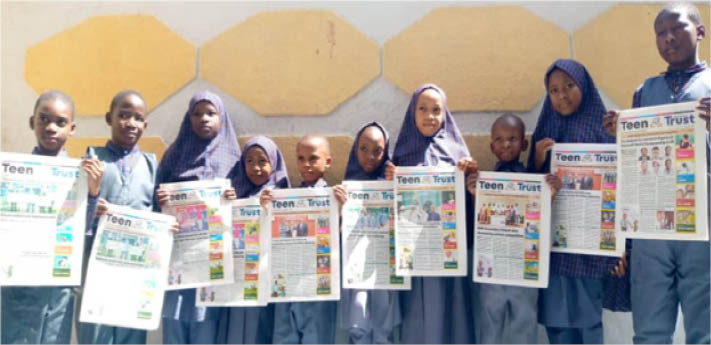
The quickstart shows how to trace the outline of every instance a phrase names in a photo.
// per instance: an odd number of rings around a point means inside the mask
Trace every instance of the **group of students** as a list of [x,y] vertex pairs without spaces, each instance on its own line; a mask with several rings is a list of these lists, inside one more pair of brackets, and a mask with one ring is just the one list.
[[[676,323],[678,304],[682,304],[687,343],[709,343],[709,242],[630,240],[622,258],[572,254],[551,253],[549,288],[543,289],[472,283],[471,268],[468,277],[413,277],[410,291],[343,290],[341,301],[270,304],[265,307],[195,307],[195,288],[166,292],[163,313],[163,341],[167,343],[334,343],[338,316],[352,343],[390,343],[397,340],[408,343],[537,343],[537,323],[543,324],[551,343],[603,343],[602,308],[629,310],[631,305],[635,343],[670,343]],[[147,105],[138,91],[121,91],[112,100],[105,120],[111,128],[111,140],[103,147],[91,147],[82,162],[89,179],[86,254],[91,247],[98,214],[105,212],[108,204],[129,206],[135,209],[159,211],[168,194],[157,186],[166,183],[228,177],[234,188],[224,194],[227,199],[259,197],[264,205],[274,188],[291,188],[283,155],[275,143],[265,136],[253,136],[240,150],[233,126],[222,101],[214,92],[199,92],[191,98],[177,137],[159,163],[153,154],[140,151],[137,143],[147,125]],[[529,146],[521,118],[505,113],[492,124],[490,150],[497,157],[496,172],[543,173],[554,192],[563,187],[560,179],[550,174],[550,151],[554,143],[615,143],[617,113],[606,109],[589,73],[575,60],[556,60],[545,73],[546,99],[531,140],[531,152],[526,167],[518,158]],[[447,107],[444,90],[427,83],[413,92],[391,157],[388,131],[375,121],[359,129],[349,156],[344,180],[392,179],[396,166],[455,165],[466,173],[468,246],[471,263],[473,205],[478,169]],[[634,107],[699,100],[701,118],[708,123],[711,100],[711,69],[698,60],[698,43],[706,33],[697,8],[690,4],[676,3],[665,6],[653,22],[660,55],[669,65],[667,72],[648,78],[634,94]],[[2,287],[2,343],[69,343],[74,307],[72,287]],[[38,140],[33,154],[65,157],[64,142],[75,131],[74,106],[70,97],[60,91],[48,91],[39,96],[29,123]],[[323,174],[332,162],[326,138],[308,135],[296,147],[297,164],[302,180],[301,187],[327,187]],[[77,323],[79,343],[146,343],[146,331],[95,324]],[[341,204],[346,198],[344,186],[336,186],[333,191]],[[626,276],[628,257],[632,267]]]

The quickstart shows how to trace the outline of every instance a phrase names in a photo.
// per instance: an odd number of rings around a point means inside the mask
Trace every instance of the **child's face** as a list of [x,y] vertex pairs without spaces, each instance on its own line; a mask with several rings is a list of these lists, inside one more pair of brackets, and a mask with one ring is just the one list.
[[71,105],[59,99],[50,99],[43,102],[38,106],[36,111],[30,118],[30,127],[34,132],[39,146],[48,152],[58,153],[62,148],[69,137],[74,134],[75,129],[75,125],[72,120]]
[[559,69],[555,69],[549,76],[547,90],[554,110],[561,115],[566,116],[571,114],[578,110],[582,100],[582,93],[576,82],[566,73]]
[[297,167],[304,182],[308,184],[312,184],[318,181],[323,175],[325,171],[331,165],[331,158],[325,147],[325,144],[317,140],[306,140],[297,144]]
[[699,29],[688,17],[685,9],[675,9],[674,11],[661,13],[656,19],[654,23],[654,29],[656,36],[656,44],[661,57],[673,68],[683,68],[691,66],[696,62],[697,55],[696,52],[698,41],[703,38],[703,34]]
[[433,137],[441,127],[444,115],[443,101],[439,93],[433,89],[427,89],[420,94],[417,101],[415,113],[415,117],[416,127],[423,136],[428,137]]
[[494,127],[492,131],[490,148],[499,161],[506,162],[518,160],[521,152],[527,150],[528,143],[524,136],[522,128],[508,124],[502,124]]
[[197,104],[190,115],[190,119],[192,131],[201,139],[206,140],[214,139],[221,127],[220,115],[219,117],[218,109],[211,103],[207,101],[202,101]]
[[110,112],[106,114],[106,120],[112,129],[112,142],[117,145],[125,149],[131,149],[136,145],[148,123],[146,117],[147,109],[145,104],[138,95],[128,94]]
[[357,156],[358,162],[363,171],[367,173],[371,173],[377,169],[382,164],[385,153],[385,138],[382,132],[378,127],[372,126],[366,128],[357,139]]
[[272,167],[268,156],[262,148],[258,146],[251,146],[246,153],[244,158],[247,177],[254,185],[261,185],[267,182],[272,172]]

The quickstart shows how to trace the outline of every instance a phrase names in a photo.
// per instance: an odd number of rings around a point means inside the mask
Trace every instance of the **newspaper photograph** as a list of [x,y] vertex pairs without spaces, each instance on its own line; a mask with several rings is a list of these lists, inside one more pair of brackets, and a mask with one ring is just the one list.
[[174,237],[168,281],[166,289],[170,290],[202,287],[207,286],[234,283],[234,278],[232,240],[232,211],[230,201],[223,198],[223,192],[231,186],[230,182],[226,179],[211,180],[161,184],[160,187],[169,193],[170,199],[162,209],[163,213],[176,217],[180,226],[179,231]]
[[343,263],[343,287],[353,289],[406,290],[410,290],[411,278],[396,275],[395,250],[394,207],[394,187],[392,181],[343,181],[349,196],[342,210]]
[[78,159],[1,152],[0,157],[2,172],[0,179],[0,286],[77,286],[81,283],[88,189],[86,175]]
[[696,108],[697,102],[688,102],[620,111],[617,125],[618,185],[616,216],[616,231],[627,238],[705,241],[709,239],[707,219],[709,210],[706,193],[708,164],[705,151],[706,139],[705,122],[698,117]]
[[551,251],[556,252],[593,255],[614,256],[619,257],[625,250],[624,238],[615,233],[615,209],[617,178],[617,153],[615,144],[554,144],[551,156],[551,172],[562,180],[562,187],[552,204],[552,238]]
[[287,302],[333,300],[340,300],[340,250],[338,205],[331,188],[299,188],[295,189],[276,189],[272,191],[273,199],[270,204],[262,228],[270,231],[271,239],[268,259],[270,264],[269,291],[269,302]]
[[529,287],[544,288],[548,287],[550,248],[551,191],[544,179],[544,175],[495,172],[481,172],[476,186],[475,231],[473,261],[474,282]]
[[464,174],[454,166],[430,166],[428,167],[396,167],[394,179],[396,200],[395,219],[396,275],[401,276],[467,276],[467,249]]
[[201,287],[196,295],[196,305],[200,307],[221,306],[262,306],[267,305],[268,295],[268,283],[269,267],[266,252],[269,242],[269,231],[262,231],[261,224],[262,210],[258,198],[250,198],[231,201],[232,213],[232,238],[234,277],[234,283],[225,285]]
[[126,207],[110,205],[108,212],[100,218],[93,247],[90,255],[80,311],[80,321],[140,329],[155,330],[159,328],[169,267],[173,235],[171,228],[175,221],[174,217],[158,213],[136,210]]

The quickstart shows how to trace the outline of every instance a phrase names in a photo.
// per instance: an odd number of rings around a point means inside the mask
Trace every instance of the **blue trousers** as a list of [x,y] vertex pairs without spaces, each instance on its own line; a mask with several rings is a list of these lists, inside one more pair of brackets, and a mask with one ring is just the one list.
[[679,304],[684,314],[684,325],[687,344],[710,343],[710,287],[709,242],[692,242],[653,240],[633,240],[633,248],[631,256],[631,296],[634,334],[633,343],[671,343],[676,323]]
[[566,328],[550,327],[546,327],[546,331],[551,344],[604,344],[602,322],[594,326],[583,328],[576,328],[570,327]]
[[307,302],[279,303],[275,305],[274,332],[273,342],[276,344],[332,344],[335,340],[335,336],[337,312],[337,301],[320,301],[318,302]]
[[207,320],[200,322],[186,321],[182,321],[166,318],[162,318],[162,322],[163,344],[216,344],[222,341],[223,337],[218,336],[218,320]]
[[476,331],[477,343],[488,344],[535,344],[538,340],[538,324],[537,320],[538,300],[538,289],[522,287],[491,284],[479,284],[478,303],[478,312],[475,319],[479,325]]

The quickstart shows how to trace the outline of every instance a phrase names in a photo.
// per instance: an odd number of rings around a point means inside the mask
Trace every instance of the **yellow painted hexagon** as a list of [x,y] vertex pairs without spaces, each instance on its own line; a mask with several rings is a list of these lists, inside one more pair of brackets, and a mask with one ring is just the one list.
[[135,89],[145,97],[150,109],[156,106],[175,91],[195,77],[196,54],[195,47],[150,15],[111,15],[93,17],[27,49],[25,63],[25,79],[39,93],[52,89],[60,89],[71,95],[75,100],[77,115],[82,116],[100,116],[108,111],[111,98],[119,91],[126,89]]
[[[351,148],[353,144],[353,138],[349,136],[340,135],[326,136],[331,150],[332,164],[326,171],[323,178],[332,186],[341,183],[346,169]],[[276,143],[285,159],[290,180],[293,186],[298,186],[302,181],[296,165],[296,145],[302,136],[269,136]],[[239,137],[240,146],[243,147],[245,142],[252,136]]]
[[[653,25],[656,16],[663,6],[659,4],[620,4],[608,10],[579,30],[573,36],[575,57],[586,66],[596,84],[620,106],[624,108],[631,107],[634,90],[647,78],[666,70],[667,65],[658,53]],[[709,39],[707,36],[699,47],[700,59],[709,62]],[[709,17],[710,6],[697,4],[708,32],[710,26]]]
[[375,43],[353,27],[332,13],[325,11],[277,11],[260,13],[233,27],[200,47],[200,76],[251,107],[258,113],[264,115],[326,115],[380,74],[379,51]]
[[423,83],[432,82],[442,87],[447,94],[449,109],[455,111],[529,111],[544,95],[543,76],[546,69],[555,59],[569,57],[568,33],[520,6],[483,6],[479,7],[447,7],[434,10],[387,42],[384,47],[384,73],[387,79],[409,94]]
[[[77,158],[81,158],[86,152],[88,146],[103,146],[111,139],[108,137],[71,137],[66,142],[65,147],[70,157]],[[167,148],[165,144],[161,138],[156,136],[144,136],[139,140],[138,144],[141,151],[154,153],[157,157],[159,162]]]

